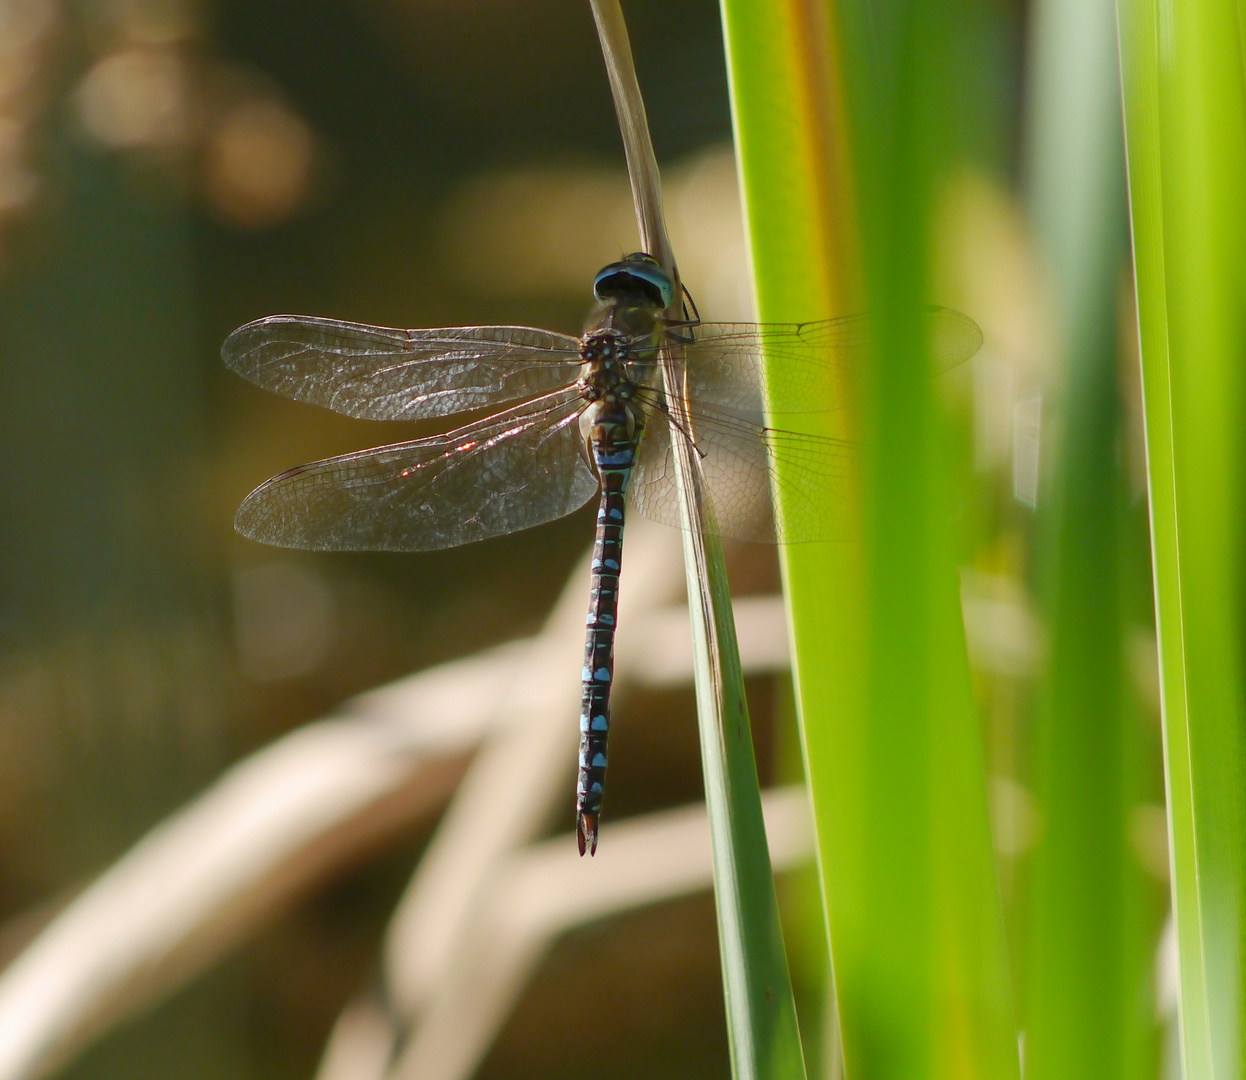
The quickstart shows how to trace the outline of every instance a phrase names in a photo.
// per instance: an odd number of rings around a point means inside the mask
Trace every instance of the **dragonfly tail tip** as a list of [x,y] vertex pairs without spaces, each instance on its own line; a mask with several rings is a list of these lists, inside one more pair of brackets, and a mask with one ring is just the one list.
[[582,812],[577,815],[577,838],[579,852],[581,856],[586,854],[595,855],[598,838],[598,814]]

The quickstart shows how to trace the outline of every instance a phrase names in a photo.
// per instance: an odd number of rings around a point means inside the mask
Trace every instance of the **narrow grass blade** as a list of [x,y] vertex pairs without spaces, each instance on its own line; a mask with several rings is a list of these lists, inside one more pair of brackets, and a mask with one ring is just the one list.
[[1118,0],[1118,12],[1145,410],[1157,626],[1159,635],[1174,909],[1178,941],[1181,1045],[1185,1076],[1193,1080],[1238,1077],[1242,1067],[1244,842],[1243,645],[1242,627],[1242,363],[1246,342],[1241,306],[1246,272],[1246,132],[1239,8],[1221,0]]
[[1063,392],[1055,412],[1060,421],[1054,489],[1040,499],[1040,560],[1050,641],[1035,734],[1035,792],[1043,826],[1032,864],[1026,980],[1026,1076],[1032,1080],[1136,1080],[1155,1075],[1155,1010],[1136,1007],[1150,996],[1153,953],[1160,929],[1151,889],[1129,847],[1129,813],[1140,797],[1145,724],[1127,686],[1125,618],[1135,584],[1126,572],[1136,519],[1128,518],[1121,404],[1117,387],[1117,294],[1127,255],[1127,218],[1114,3],[1110,0],[1042,0],[1035,9],[1029,133],[1030,191],[1034,223],[1065,331]]
[[[784,950],[727,577],[697,459],[683,439],[674,439],[684,522],[684,548],[695,655],[695,679],[707,804],[711,825],[716,903],[732,1069],[737,1080],[784,1080],[805,1076],[790,976]],[[617,0],[591,0],[624,141],[642,242],[679,284],[676,264],[663,221],[660,182],[622,14]],[[663,357],[666,392],[673,401],[680,400],[679,356]],[[678,287],[669,317],[681,318]]]
[[[929,215],[940,158],[935,140],[955,125],[956,66],[948,46],[964,28],[943,4],[882,5],[868,34],[862,5],[723,0],[733,105],[759,315],[763,321],[807,320],[864,306],[881,313],[883,330],[858,390],[865,407],[799,418],[812,431],[861,437],[867,459],[860,495],[862,535],[855,543],[791,547],[783,552],[798,694],[848,1076],[878,1078],[1018,1076],[1002,922],[990,843],[981,756],[957,596],[948,482],[922,327]],[[828,402],[843,390],[827,382]]]

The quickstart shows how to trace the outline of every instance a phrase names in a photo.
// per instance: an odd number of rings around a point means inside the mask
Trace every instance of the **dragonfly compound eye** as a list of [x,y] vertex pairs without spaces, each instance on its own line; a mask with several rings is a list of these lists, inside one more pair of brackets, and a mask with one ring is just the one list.
[[664,308],[671,306],[674,296],[674,287],[670,277],[652,257],[642,253],[636,253],[619,262],[608,265],[597,274],[594,283],[594,294],[599,301],[618,300],[627,303],[642,303]]

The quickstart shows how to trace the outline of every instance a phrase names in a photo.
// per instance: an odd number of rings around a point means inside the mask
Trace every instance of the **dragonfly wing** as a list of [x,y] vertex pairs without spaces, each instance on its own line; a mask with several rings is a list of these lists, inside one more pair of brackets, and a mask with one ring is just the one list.
[[[823,411],[839,404],[825,399],[829,373],[832,385],[851,386],[849,376],[864,362],[877,324],[874,316],[855,315],[841,318],[797,324],[705,323],[693,329],[695,341],[686,347],[689,398],[728,409],[761,413],[763,370],[769,357],[767,380],[771,410],[776,413]],[[927,337],[935,367],[941,372],[968,360],[982,346],[982,332],[971,318],[949,308],[930,308],[925,313]]]
[[[844,441],[795,433],[767,426],[760,420],[699,406],[674,423],[657,406],[650,411],[629,493],[634,507],[650,519],[678,527],[682,525],[672,441],[691,435],[715,512],[719,535],[747,541],[788,543],[844,539],[854,534],[853,499],[858,463],[856,447]],[[781,491],[785,513],[781,526],[776,522],[771,491]],[[776,454],[783,457],[783,470],[776,470]]]
[[226,365],[255,384],[292,398],[364,419],[407,420],[443,416],[547,393],[575,381],[579,370],[578,340],[565,335],[527,327],[489,326],[404,330],[304,316],[279,315],[251,322],[230,333],[221,350]]
[[235,526],[243,536],[276,546],[314,550],[428,551],[449,548],[531,527],[569,514],[593,496],[599,483],[584,458],[577,420],[583,404],[578,391],[564,390],[442,435],[357,452],[301,466],[272,478],[247,496],[236,515]]

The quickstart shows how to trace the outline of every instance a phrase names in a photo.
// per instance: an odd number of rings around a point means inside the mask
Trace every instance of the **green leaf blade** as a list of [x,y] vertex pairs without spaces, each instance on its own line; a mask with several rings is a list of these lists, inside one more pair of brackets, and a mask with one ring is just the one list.
[[[1018,1067],[1001,918],[987,820],[983,770],[960,616],[941,428],[923,336],[929,201],[934,180],[928,146],[913,138],[913,110],[922,99],[942,100],[940,43],[946,40],[934,6],[915,5],[930,36],[911,28],[908,56],[899,41],[884,42],[885,57],[867,54],[864,34],[833,33],[854,13],[811,4],[724,0],[733,104],[760,320],[797,321],[868,307],[879,314],[882,331],[856,396],[864,407],[782,419],[813,433],[861,439],[867,448],[860,495],[861,538],[841,545],[792,545],[782,553],[798,697],[848,1074],[871,1077],[1016,1076]],[[875,61],[904,82],[904,94],[884,101],[867,82]],[[827,376],[826,401],[845,400]],[[846,186],[847,162],[853,163],[854,186]]]
[[1246,225],[1241,193],[1246,182],[1246,129],[1239,13],[1235,5],[1202,0],[1120,0],[1118,10],[1142,365],[1173,876],[1172,891],[1178,943],[1181,1041],[1184,1070],[1191,1078],[1237,1077],[1242,1067],[1244,898],[1242,805],[1246,772],[1242,667],[1242,423],[1244,418],[1241,358],[1246,348],[1240,308],[1246,274]]

